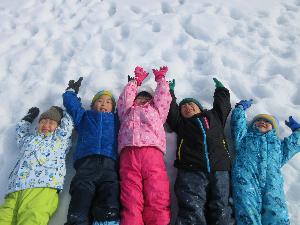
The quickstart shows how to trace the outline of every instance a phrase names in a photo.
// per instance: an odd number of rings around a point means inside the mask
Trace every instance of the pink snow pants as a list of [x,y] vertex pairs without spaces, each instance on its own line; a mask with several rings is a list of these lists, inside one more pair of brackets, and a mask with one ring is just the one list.
[[166,225],[170,224],[171,213],[170,208],[170,192],[169,181],[163,158],[163,153],[158,149],[154,147],[127,147],[121,151],[120,158],[121,202],[122,206],[121,213],[121,225]]

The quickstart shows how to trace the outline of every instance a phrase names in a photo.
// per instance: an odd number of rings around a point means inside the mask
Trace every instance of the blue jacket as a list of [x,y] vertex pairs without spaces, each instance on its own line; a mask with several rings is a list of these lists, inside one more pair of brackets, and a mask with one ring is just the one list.
[[85,110],[82,106],[80,101],[76,94],[72,91],[66,91],[63,95],[63,103],[67,111],[73,119],[75,127],[78,133],[78,138],[76,150],[74,154],[74,161],[90,155],[101,155],[109,157],[115,160],[117,159],[117,134],[118,130],[117,117],[116,113],[112,113],[98,112],[94,110]]
[[66,173],[65,158],[67,153],[71,146],[71,136],[73,128],[73,123],[71,117],[65,112],[60,124],[54,132],[45,135],[37,131],[33,133],[30,132],[30,128],[32,124],[27,121],[22,120],[18,123],[16,128],[17,134],[17,141],[19,150],[20,150],[16,164],[9,177],[7,193],[18,191],[30,188],[41,188],[48,187],[63,190],[64,178]]
[[281,167],[300,150],[300,130],[295,131],[281,142],[276,134],[275,129],[264,134],[260,132],[251,125],[247,126],[245,111],[240,107],[236,107],[232,113],[231,124],[232,134],[235,146],[236,156],[233,164],[232,175],[233,194],[237,224],[242,225],[250,224],[253,225],[262,225],[273,224],[288,225],[289,221],[283,187],[283,177],[281,171]]

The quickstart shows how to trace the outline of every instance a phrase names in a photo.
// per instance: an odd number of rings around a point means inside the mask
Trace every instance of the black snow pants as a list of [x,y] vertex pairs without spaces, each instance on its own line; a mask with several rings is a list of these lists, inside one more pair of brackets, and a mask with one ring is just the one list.
[[232,207],[229,202],[230,188],[230,176],[228,171],[219,171],[208,173],[200,171],[191,171],[183,169],[178,169],[175,185],[175,192],[178,202],[179,209],[176,221],[176,225],[230,225],[235,223],[232,217]]
[[93,220],[102,221],[108,221],[119,220],[120,216],[119,212],[120,206],[119,196],[120,192],[118,172],[118,166],[116,161],[108,157],[97,155],[93,155],[77,160],[75,164],[76,173],[71,183],[70,190],[71,199],[69,207],[66,225],[88,225],[92,224]]

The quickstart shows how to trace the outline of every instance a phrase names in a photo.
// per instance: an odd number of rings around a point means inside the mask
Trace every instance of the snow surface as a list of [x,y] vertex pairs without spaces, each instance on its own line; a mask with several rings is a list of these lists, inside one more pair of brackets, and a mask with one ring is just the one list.
[[[8,176],[15,162],[18,151],[15,139],[15,125],[26,113],[30,107],[37,106],[43,111],[51,105],[63,105],[61,96],[69,80],[84,77],[80,93],[84,105],[87,109],[93,96],[100,89],[110,89],[117,97],[127,81],[127,75],[131,74],[136,65],[142,65],[147,71],[166,64],[169,68],[168,79],[176,79],[175,90],[179,100],[189,96],[197,98],[207,109],[212,106],[214,86],[212,78],[216,77],[230,89],[232,107],[238,100],[254,98],[255,103],[248,111],[249,119],[259,113],[268,113],[276,115],[280,121],[280,138],[289,135],[291,131],[283,124],[290,114],[300,122],[300,81],[299,77],[300,71],[299,57],[300,47],[300,0],[261,0],[243,1],[167,0],[50,0],[0,0],[0,96],[1,102],[0,117],[0,203],[3,203]],[[292,159],[283,169],[285,181],[285,190],[292,224],[300,224],[300,154]],[[66,217],[69,198],[68,189],[73,173],[71,153],[68,157],[68,167],[65,188],[61,195],[60,207],[50,224],[63,224]],[[176,172],[172,166],[175,155],[175,143],[176,137],[174,133],[167,133],[167,149],[166,160],[173,184]],[[155,82],[152,74],[147,82],[154,87]],[[228,125],[225,130],[230,139],[230,131]],[[173,197],[173,207],[176,212],[176,203]]]

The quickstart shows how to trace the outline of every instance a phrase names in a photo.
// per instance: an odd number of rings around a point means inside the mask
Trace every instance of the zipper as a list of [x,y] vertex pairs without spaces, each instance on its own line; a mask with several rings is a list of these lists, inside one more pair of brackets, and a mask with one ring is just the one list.
[[209,158],[207,145],[206,134],[205,130],[200,119],[198,117],[197,120],[199,123],[202,131],[204,144],[205,155],[207,167],[208,174],[209,172],[210,174],[211,170]]
[[227,144],[224,138],[222,141],[224,147],[229,159],[230,159],[231,162],[231,158],[230,154],[228,150]]
[[181,139],[181,140],[178,150],[178,159],[181,160],[181,149],[184,139]]

